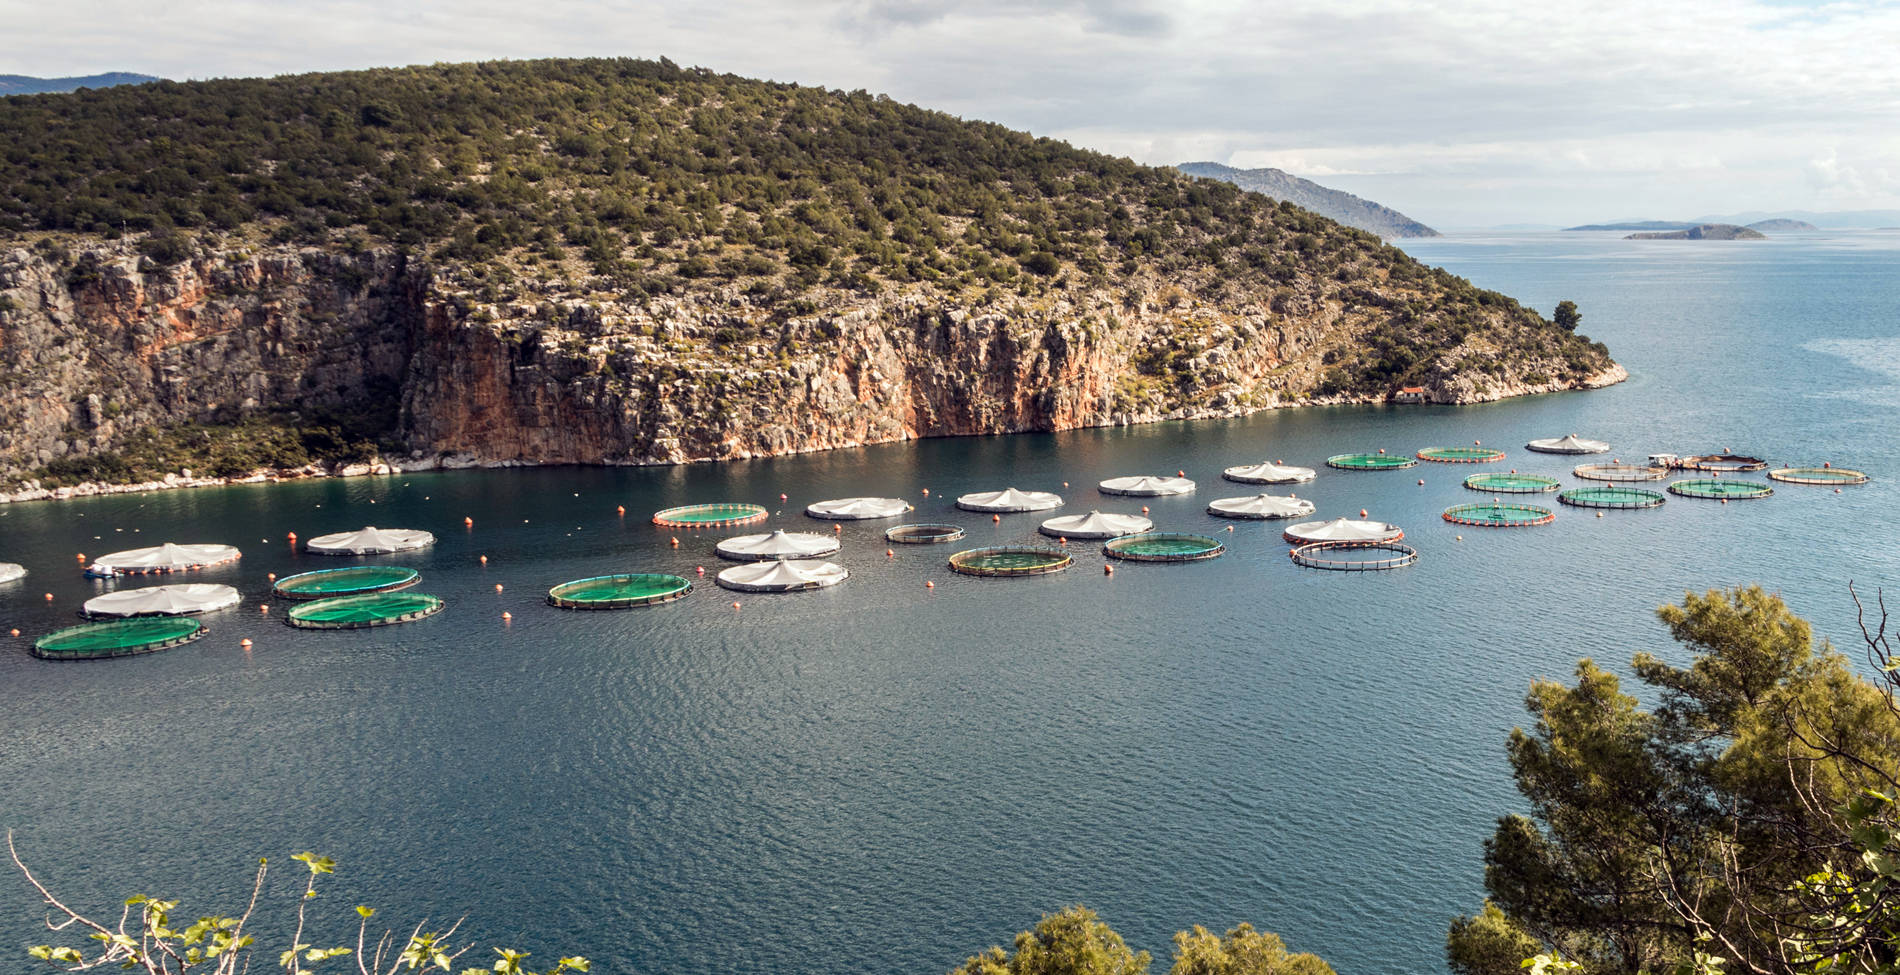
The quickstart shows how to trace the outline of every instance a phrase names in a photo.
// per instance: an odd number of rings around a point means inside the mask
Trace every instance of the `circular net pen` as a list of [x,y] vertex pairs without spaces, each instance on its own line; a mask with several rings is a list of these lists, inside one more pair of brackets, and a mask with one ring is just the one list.
[[1573,468],[1572,474],[1580,479],[1608,482],[1638,482],[1662,480],[1668,476],[1667,468],[1660,466],[1611,463],[1609,464],[1583,464]]
[[322,599],[299,605],[286,614],[285,622],[292,627],[329,630],[356,629],[403,623],[425,618],[441,611],[445,604],[439,597],[423,594],[385,592]]
[[1463,480],[1463,487],[1473,490],[1497,494],[1534,494],[1556,492],[1562,487],[1557,479],[1545,476],[1511,473],[1482,473],[1471,475]]
[[1417,465],[1419,461],[1414,458],[1380,453],[1337,454],[1326,459],[1326,464],[1330,467],[1344,470],[1367,471],[1390,470],[1409,468]]
[[1667,500],[1662,493],[1650,490],[1628,487],[1587,487],[1564,491],[1558,494],[1558,501],[1575,507],[1614,509],[1637,509],[1660,507]]
[[960,551],[948,559],[948,568],[961,574],[992,577],[1011,577],[1047,574],[1063,571],[1073,564],[1073,558],[1066,553],[1057,550],[1032,547],[987,547]]
[[656,526],[676,528],[701,528],[726,527],[750,524],[765,520],[769,514],[766,508],[757,505],[733,503],[716,503],[683,506],[665,509],[655,513],[651,519]]
[[281,598],[296,600],[309,600],[339,596],[400,590],[416,584],[420,579],[420,573],[416,569],[394,566],[359,566],[301,573],[278,580],[273,587],[273,594]]
[[1868,483],[1871,479],[1866,473],[1856,470],[1830,467],[1814,468],[1789,467],[1777,469],[1767,472],[1766,476],[1773,480],[1788,483],[1830,486]]
[[895,526],[885,532],[886,541],[904,544],[942,544],[962,539],[967,535],[963,528],[955,525],[918,523]]
[[589,577],[560,584],[548,590],[547,603],[558,608],[582,610],[609,610],[655,605],[682,599],[693,591],[693,584],[683,576],[641,573]]
[[1299,546],[1289,552],[1291,559],[1300,566],[1333,571],[1373,571],[1397,569],[1412,565],[1418,561],[1418,551],[1410,546],[1395,542],[1362,543],[1318,542]]
[[1477,464],[1494,463],[1504,460],[1506,456],[1505,452],[1479,446],[1471,447],[1428,447],[1417,452],[1416,457],[1422,460],[1440,463],[1467,464]]
[[1760,499],[1771,496],[1774,492],[1771,486],[1759,482],[1713,478],[1699,478],[1673,482],[1667,486],[1670,493],[1685,497],[1726,500]]
[[1186,562],[1216,558],[1225,553],[1225,546],[1214,538],[1188,533],[1151,532],[1120,537],[1104,543],[1103,551],[1107,556],[1121,560],[1152,562]]
[[1442,514],[1444,521],[1463,526],[1494,528],[1499,527],[1528,527],[1548,524],[1554,521],[1555,513],[1552,509],[1530,505],[1493,502],[1458,505],[1447,509]]
[[42,659],[63,660],[102,659],[161,651],[195,641],[206,633],[203,623],[195,619],[179,617],[142,617],[84,624],[60,630],[40,638],[32,645],[31,652]]

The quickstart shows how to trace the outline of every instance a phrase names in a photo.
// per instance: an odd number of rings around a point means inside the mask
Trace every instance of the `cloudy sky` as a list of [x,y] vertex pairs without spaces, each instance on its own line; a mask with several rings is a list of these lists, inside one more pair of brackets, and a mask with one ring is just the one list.
[[636,0],[65,0],[0,0],[0,72],[53,76],[123,69],[185,79],[477,59],[596,55],[657,56],[749,76],[877,92],[970,118],[988,119],[1155,164],[1207,159],[1239,166],[1274,166],[1375,199],[1439,226],[1575,222],[1636,216],[1683,217],[1751,210],[1900,208],[1900,0],[1595,0],[1587,5],[1485,0],[1430,5],[1400,0],[961,0],[806,0],[649,3]]

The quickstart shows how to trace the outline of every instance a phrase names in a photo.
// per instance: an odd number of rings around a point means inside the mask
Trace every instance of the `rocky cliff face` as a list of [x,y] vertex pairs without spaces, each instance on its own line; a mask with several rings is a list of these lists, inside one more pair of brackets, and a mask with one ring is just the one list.
[[[399,396],[401,417],[388,437],[406,446],[408,467],[442,462],[658,464],[800,452],[920,437],[1053,430],[1181,417],[1233,415],[1276,406],[1383,398],[1383,392],[1319,396],[1327,366],[1391,314],[1376,290],[1293,285],[1253,302],[1214,308],[1165,283],[1136,281],[1119,290],[1045,298],[947,296],[922,289],[873,295],[833,292],[789,306],[756,304],[739,290],[636,301],[530,285],[506,301],[478,302],[452,268],[431,268],[383,248],[352,253],[288,248],[200,256],[158,268],[123,244],[91,243],[69,254],[21,248],[0,255],[0,345],[10,357],[0,408],[0,464],[17,476],[60,456],[106,450],[135,429],[251,412],[341,409]],[[1587,382],[1546,378],[1566,375],[1564,362],[1498,361],[1488,343],[1524,322],[1510,321],[1475,330],[1425,380],[1431,400],[1462,403],[1616,380],[1617,367]]]

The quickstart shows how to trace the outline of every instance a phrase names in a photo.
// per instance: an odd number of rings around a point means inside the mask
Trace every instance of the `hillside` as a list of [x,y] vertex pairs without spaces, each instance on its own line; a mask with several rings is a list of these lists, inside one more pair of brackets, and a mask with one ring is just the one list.
[[1766,235],[1750,228],[1726,224],[1704,224],[1678,230],[1629,234],[1625,239],[1634,240],[1755,240],[1766,239]]
[[27,94],[67,93],[83,88],[105,88],[121,85],[140,84],[161,80],[154,76],[124,72],[111,72],[87,76],[54,78],[42,78],[20,75],[0,75],[0,96]]
[[1220,180],[1279,201],[1286,201],[1345,225],[1369,232],[1386,239],[1440,236],[1439,232],[1394,210],[1343,191],[1332,189],[1274,168],[1238,169],[1211,162],[1183,163],[1175,168],[1190,175]]
[[127,87],[0,102],[0,337],[13,362],[0,381],[0,467],[52,481],[143,479],[174,464],[223,474],[384,456],[406,463],[665,463],[774,454],[927,436],[1063,429],[1320,402],[1381,401],[1401,385],[1424,385],[1436,401],[1465,402],[1620,379],[1604,347],[1361,233],[1253,193],[869,95],[767,83],[637,60],[496,63]]

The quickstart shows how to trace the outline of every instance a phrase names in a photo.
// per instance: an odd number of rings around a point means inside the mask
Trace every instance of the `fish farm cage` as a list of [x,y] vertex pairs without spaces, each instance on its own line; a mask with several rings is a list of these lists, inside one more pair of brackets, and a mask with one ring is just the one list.
[[1470,447],[1429,447],[1418,451],[1415,456],[1421,460],[1442,463],[1482,464],[1499,462],[1505,459],[1506,455],[1503,451],[1477,446]]
[[1549,524],[1555,520],[1555,513],[1552,509],[1530,505],[1494,502],[1457,505],[1445,510],[1442,514],[1444,520],[1457,525],[1475,527],[1527,527]]
[[1327,466],[1338,469],[1361,471],[1394,470],[1416,466],[1419,462],[1416,458],[1380,453],[1341,454],[1328,457],[1326,461]]
[[293,575],[277,580],[272,591],[279,599],[304,600],[399,590],[415,585],[420,579],[420,572],[412,568],[392,566],[357,566],[343,568],[320,570]]
[[1410,546],[1396,542],[1375,542],[1371,543],[1324,541],[1299,546],[1290,550],[1289,557],[1297,564],[1304,567],[1336,571],[1373,571],[1397,569],[1412,565],[1418,561],[1418,551]]
[[1695,498],[1729,500],[1759,499],[1771,496],[1774,492],[1772,487],[1760,482],[1714,478],[1699,478],[1673,482],[1668,485],[1668,491],[1679,496]]
[[1562,487],[1558,480],[1547,476],[1511,473],[1479,473],[1465,478],[1461,484],[1468,489],[1490,493],[1515,494],[1532,494],[1556,492]]
[[769,514],[766,508],[757,505],[734,503],[714,503],[683,506],[665,509],[655,513],[652,518],[653,524],[663,527],[678,528],[701,528],[726,527],[750,524],[765,520]]
[[425,618],[441,611],[445,604],[439,597],[423,594],[386,592],[336,597],[304,603],[290,610],[285,617],[285,623],[296,628],[333,630],[366,628],[408,622]]
[[582,610],[610,610],[662,604],[682,599],[693,591],[693,584],[684,577],[667,574],[637,573],[589,577],[559,584],[549,590],[546,599],[549,604],[558,608]]
[[201,621],[186,617],[138,617],[102,622],[87,623],[55,631],[36,640],[31,649],[33,656],[51,660],[105,659],[160,651],[198,640],[207,632]]
[[1792,467],[1775,469],[1767,472],[1766,476],[1773,480],[1788,483],[1830,486],[1867,483],[1871,479],[1866,473],[1856,470],[1825,466],[1820,468],[1804,468]]
[[1574,467],[1572,471],[1573,475],[1581,479],[1607,482],[1636,482],[1662,480],[1668,476],[1668,469],[1662,466],[1611,463],[1607,464],[1585,464]]
[[1587,487],[1564,491],[1558,494],[1558,500],[1562,503],[1578,507],[1610,509],[1637,509],[1660,507],[1667,500],[1662,493],[1650,490],[1630,487]]
[[941,544],[963,539],[966,535],[965,530],[959,526],[947,524],[933,524],[919,523],[894,526],[885,532],[886,541],[905,544]]
[[961,574],[991,577],[1010,577],[1049,574],[1065,570],[1073,564],[1073,557],[1059,550],[1031,547],[1006,547],[986,547],[961,551],[949,557],[948,564],[950,569]]
[[1225,546],[1214,538],[1188,533],[1149,532],[1123,536],[1107,541],[1103,547],[1104,554],[1115,559],[1151,562],[1183,562],[1204,560],[1218,557],[1226,551]]

